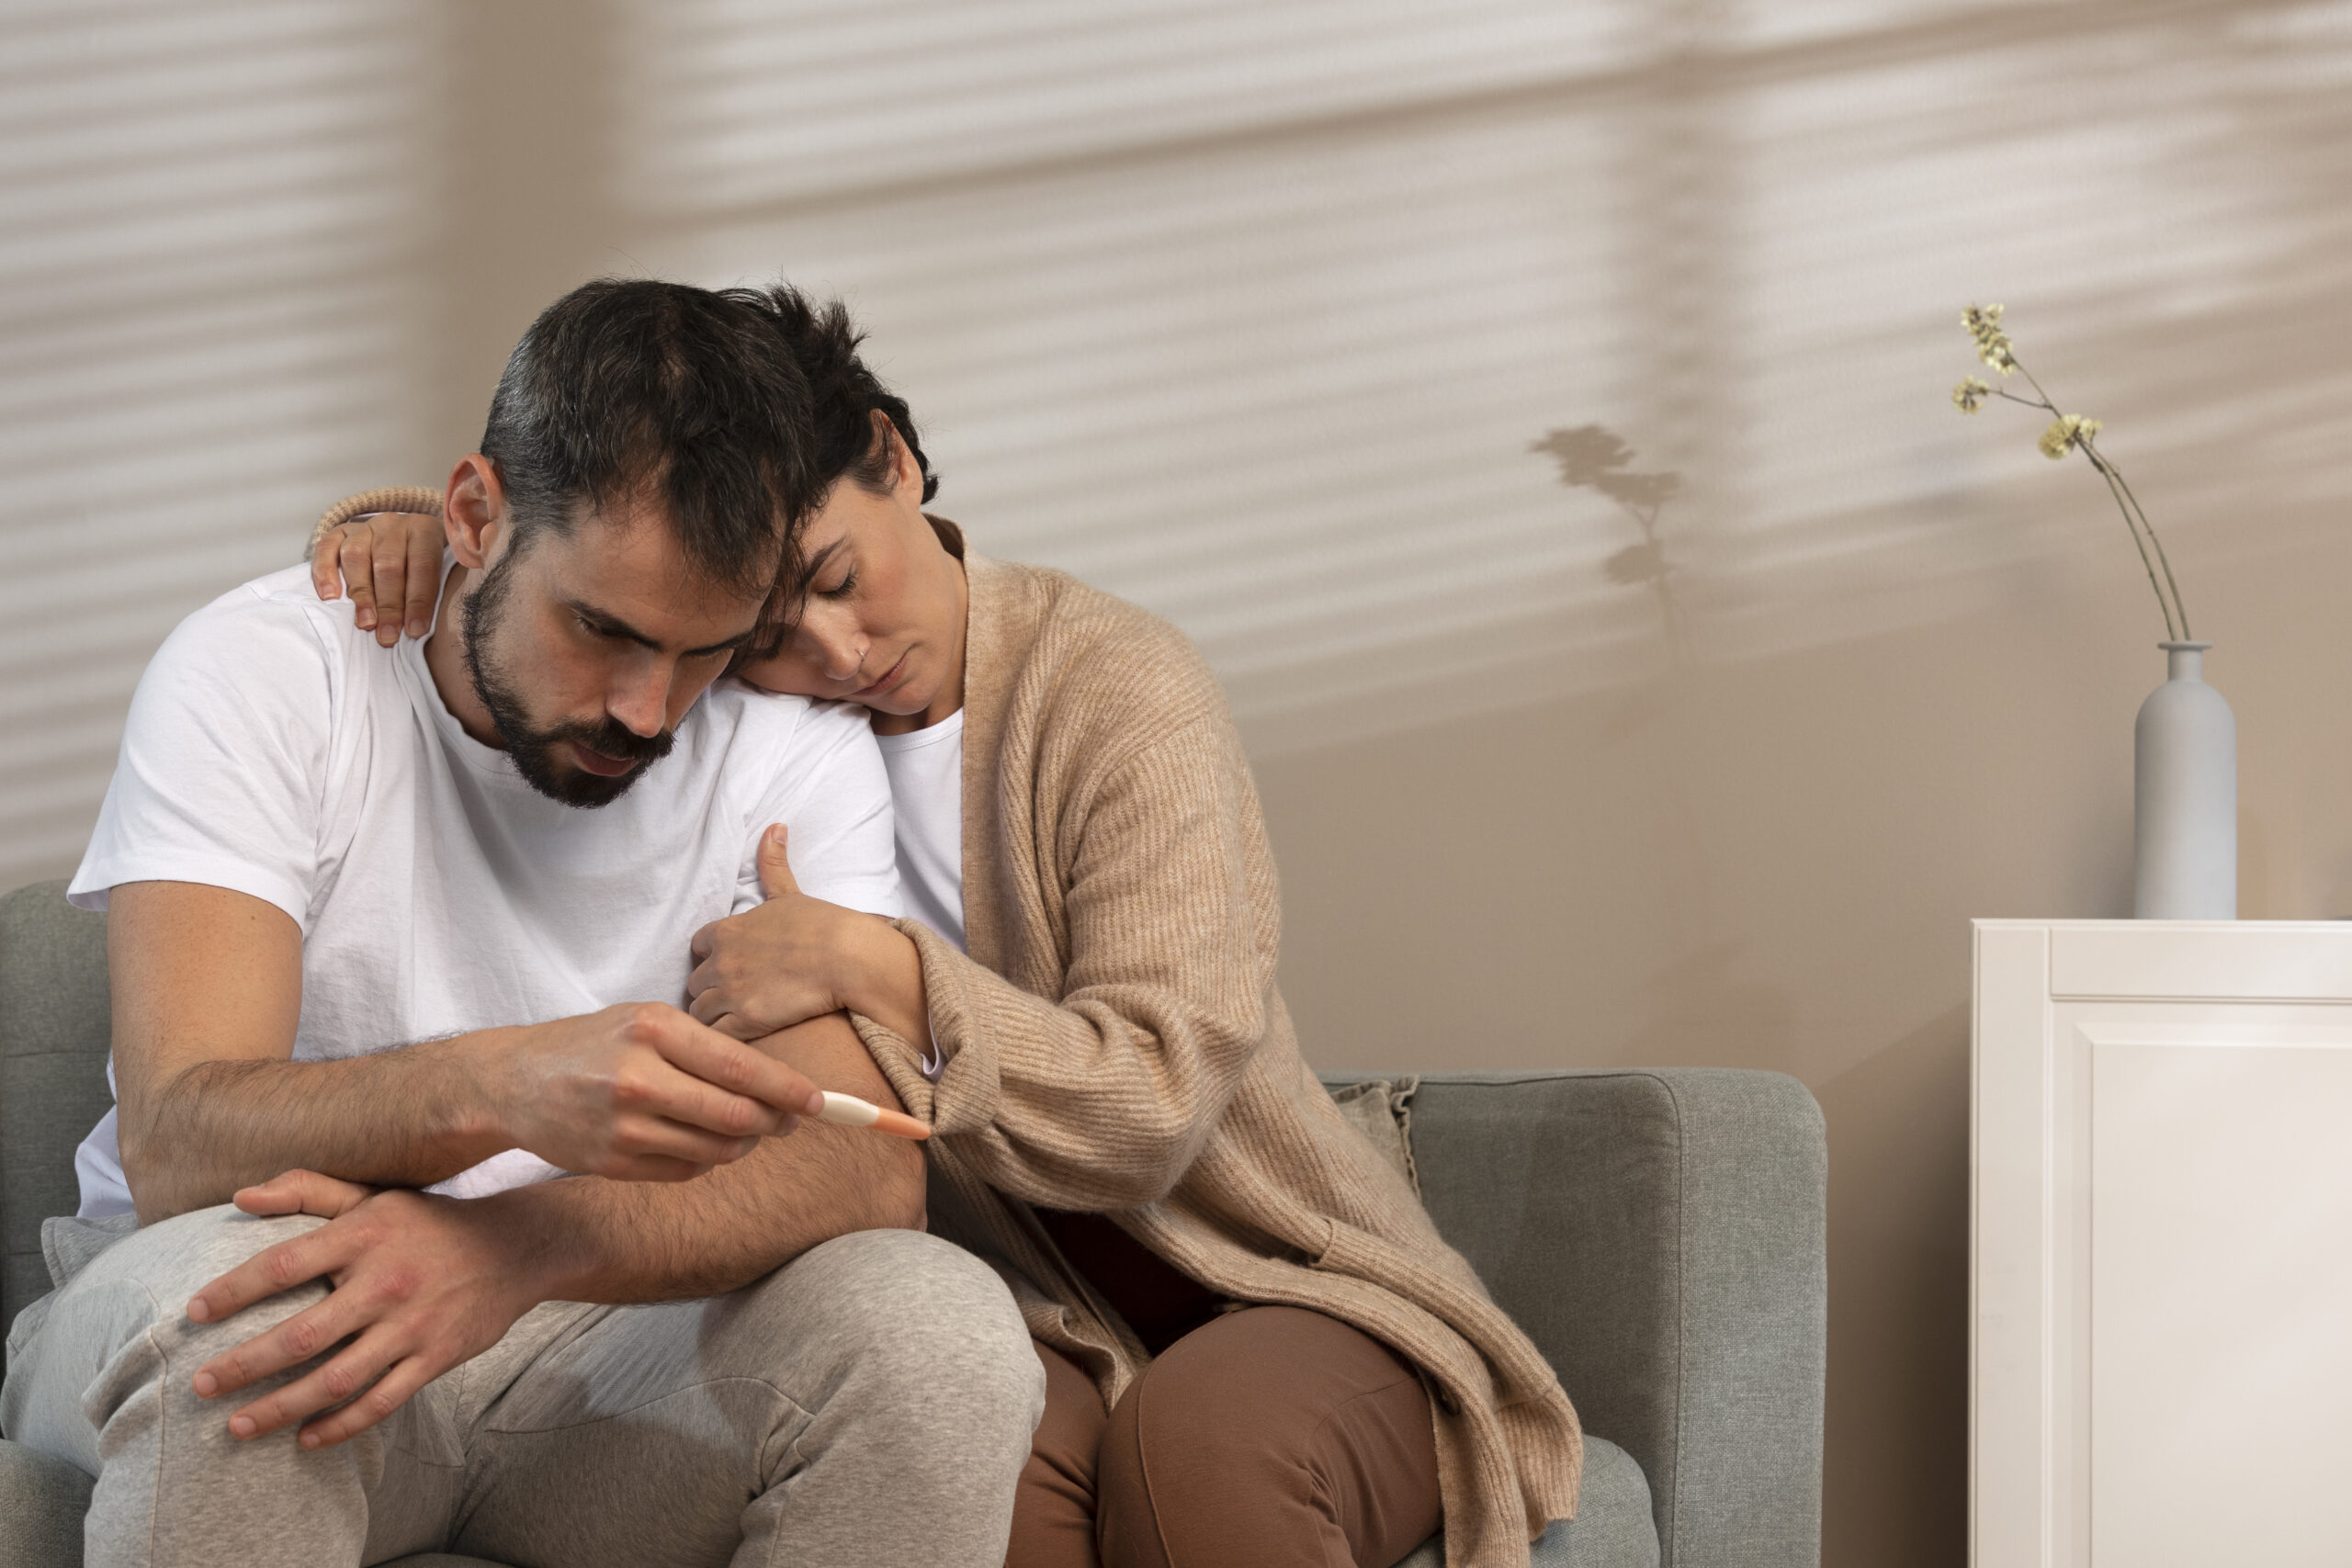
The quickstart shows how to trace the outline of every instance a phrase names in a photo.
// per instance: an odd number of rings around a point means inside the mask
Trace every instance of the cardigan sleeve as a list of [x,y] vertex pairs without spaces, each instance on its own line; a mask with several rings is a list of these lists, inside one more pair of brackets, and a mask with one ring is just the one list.
[[921,953],[933,1030],[945,1060],[935,1086],[923,1082],[910,1050],[876,1051],[902,1097],[996,1189],[1046,1206],[1091,1212],[1133,1208],[1162,1199],[1188,1169],[1219,1120],[1266,1032],[1277,942],[1271,869],[1259,828],[1256,799],[1229,727],[1216,714],[1159,735],[1110,768],[1061,834],[1074,837],[1062,899],[1069,951],[1059,1002],[1028,991],[970,959],[916,921],[899,922]]

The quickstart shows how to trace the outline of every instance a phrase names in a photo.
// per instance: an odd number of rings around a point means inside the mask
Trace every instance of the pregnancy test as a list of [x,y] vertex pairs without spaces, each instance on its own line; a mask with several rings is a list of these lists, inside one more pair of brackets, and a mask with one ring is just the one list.
[[819,1118],[826,1122],[853,1127],[872,1127],[893,1135],[917,1141],[927,1140],[932,1131],[926,1124],[900,1112],[883,1109],[856,1097],[835,1091],[820,1091],[823,1103]]

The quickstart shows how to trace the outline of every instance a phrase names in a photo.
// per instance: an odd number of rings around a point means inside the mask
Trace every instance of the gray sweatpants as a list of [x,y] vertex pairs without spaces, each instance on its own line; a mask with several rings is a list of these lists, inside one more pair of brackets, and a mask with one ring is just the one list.
[[921,1233],[875,1230],[833,1239],[741,1291],[706,1300],[624,1308],[549,1303],[526,1314],[492,1348],[435,1381],[388,1420],[335,1449],[304,1450],[291,1427],[246,1443],[228,1434],[230,1413],[300,1368],[216,1402],[197,1399],[190,1380],[202,1363],[323,1296],[319,1283],[285,1293],[215,1325],[190,1323],[181,1310],[197,1289],[262,1248],[322,1221],[251,1218],[225,1206],[176,1217],[118,1241],[18,1320],[0,1407],[0,1430],[98,1477],[85,1535],[88,1568],[190,1564],[362,1565],[441,1550],[529,1568],[644,1568],[649,1565],[1001,1564],[1016,1483],[1043,1406],[1043,1371],[1009,1292],[990,1269],[954,1246]]

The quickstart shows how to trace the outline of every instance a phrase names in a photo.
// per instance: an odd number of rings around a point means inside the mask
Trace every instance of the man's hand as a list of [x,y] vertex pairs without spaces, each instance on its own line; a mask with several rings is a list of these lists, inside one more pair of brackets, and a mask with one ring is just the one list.
[[[532,1265],[540,1295],[549,1300],[614,1303],[703,1298],[737,1290],[824,1241],[860,1229],[923,1227],[926,1185],[924,1145],[814,1121],[791,1138],[763,1140],[752,1154],[687,1185],[614,1181],[589,1177],[539,1182],[479,1201],[512,1205],[523,1218],[521,1234],[543,1240]],[[827,1089],[854,1094],[888,1110],[903,1107],[849,1021],[836,1012],[756,1043]]]
[[806,895],[799,890],[786,863],[786,829],[777,824],[762,835],[756,857],[767,900],[748,911],[703,926],[693,938],[690,951],[698,963],[687,980],[691,1014],[721,1032],[743,1040],[758,1039],[802,1021],[855,1005],[839,981],[870,924],[896,939],[884,921]]
[[300,1170],[236,1194],[237,1207],[254,1214],[311,1213],[329,1217],[329,1224],[269,1247],[203,1288],[187,1304],[187,1316],[198,1323],[219,1323],[263,1299],[321,1278],[333,1287],[325,1299],[207,1363],[192,1378],[198,1397],[220,1399],[269,1375],[334,1351],[309,1373],[232,1413],[232,1434],[247,1440],[302,1421],[300,1441],[308,1449],[337,1444],[384,1419],[433,1379],[491,1347],[540,1299],[528,1230],[499,1197],[462,1201],[400,1190],[379,1191]]
[[822,1106],[819,1092],[807,1077],[770,1056],[661,1004],[626,1004],[590,1015],[514,1030],[487,1032],[496,1047],[485,1055],[481,1091],[501,1129],[513,1143],[568,1171],[633,1180],[685,1180],[749,1154],[762,1137],[787,1134]]

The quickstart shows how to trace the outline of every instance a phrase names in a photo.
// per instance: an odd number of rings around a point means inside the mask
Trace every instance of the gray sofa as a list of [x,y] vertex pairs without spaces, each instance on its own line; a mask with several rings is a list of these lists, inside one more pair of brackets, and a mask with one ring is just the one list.
[[[1556,1368],[1589,1434],[1579,1518],[1553,1527],[1535,1551],[1537,1568],[1796,1568],[1817,1563],[1826,1316],[1825,1154],[1820,1111],[1803,1087],[1781,1075],[1704,1068],[1425,1074],[1408,1103],[1412,1157],[1431,1215]],[[73,1149],[110,1102],[103,1071],[109,1033],[103,918],[73,910],[51,882],[0,897],[0,1242],[6,1320],[50,1287],[39,1241],[42,1219],[75,1207]],[[80,1525],[91,1482],[70,1466],[14,1443],[0,1442],[0,1568],[56,1568],[81,1562]],[[1397,1568],[1439,1568],[1442,1542],[1432,1540]],[[403,1560],[406,1568],[475,1561],[429,1555]],[[1372,1075],[1326,1074],[1334,1088]]]

